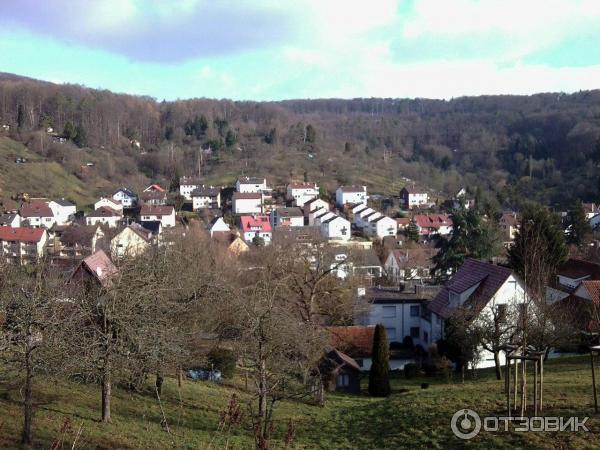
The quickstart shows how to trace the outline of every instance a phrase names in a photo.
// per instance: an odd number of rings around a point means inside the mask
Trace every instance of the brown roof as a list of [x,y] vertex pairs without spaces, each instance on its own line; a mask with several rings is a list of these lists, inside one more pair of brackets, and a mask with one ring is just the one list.
[[353,185],[351,186],[340,186],[341,191],[344,192],[348,193],[359,192],[364,192],[366,191],[366,187],[364,186],[359,186]]
[[0,226],[0,240],[3,241],[35,242],[39,242],[46,230],[39,228],[34,228],[22,227],[14,228],[10,227]]
[[414,186],[406,186],[402,189],[405,190],[410,194],[425,193],[425,190],[423,189],[418,189]]
[[306,182],[293,182],[288,185],[289,188],[294,189],[316,189],[317,186],[316,183]]
[[80,264],[80,268],[83,268],[97,279],[101,285],[106,285],[110,276],[116,273],[117,269],[103,250],[98,250],[97,252],[83,259]]
[[232,198],[233,200],[250,199],[261,199],[262,195],[259,193],[246,193],[234,192]]
[[375,326],[332,326],[327,328],[330,334],[330,342],[333,347],[353,357],[369,357],[372,353],[374,333]]
[[34,217],[55,217],[52,211],[46,202],[32,202],[30,203],[25,203],[21,206],[20,210],[20,214],[23,218]]
[[79,245],[85,247],[90,247],[92,239],[98,227],[97,225],[89,226],[85,226],[80,225],[76,226],[69,226],[65,228],[60,238],[61,243],[65,245]]
[[276,208],[277,214],[280,217],[302,217],[304,216],[302,211],[301,208],[297,207],[278,207],[280,208]]
[[360,367],[356,361],[351,357],[344,353],[334,348],[326,354],[327,358],[335,361],[338,365],[338,367],[347,366],[357,371],[360,371]]
[[164,206],[143,205],[139,214],[143,216],[150,215],[162,216],[165,215],[171,215],[174,211],[174,207],[169,205]]
[[145,191],[147,192],[142,192],[140,195],[140,199],[143,201],[147,201],[156,199],[161,200],[165,199],[167,198],[167,194],[166,192],[156,191]]
[[424,268],[430,267],[432,263],[431,259],[438,253],[438,249],[420,246],[419,247],[408,249],[396,249],[391,251],[400,269],[421,267]]
[[108,207],[103,206],[91,212],[86,216],[89,217],[121,217],[121,214],[113,209]]
[[503,213],[501,218],[501,222],[513,227],[517,227],[519,225],[519,221],[517,216],[516,213],[506,212],[508,213]]
[[238,181],[242,184],[263,184],[266,180],[265,178],[253,177],[243,176],[238,178]]
[[573,279],[578,279],[587,277],[593,280],[600,279],[600,264],[595,263],[588,261],[572,258],[570,258],[560,267],[557,274],[566,277]]
[[581,283],[585,288],[590,296],[590,299],[598,306],[600,306],[600,280],[586,280]]
[[2,199],[1,201],[0,199],[0,204],[5,211],[15,211],[19,210],[20,206],[19,203],[11,199]]
[[449,304],[449,296],[450,292],[461,293],[474,286],[479,283],[478,287],[465,301],[473,305],[475,310],[479,310],[488,303],[506,281],[512,273],[511,269],[480,261],[473,259],[467,259],[461,267],[446,284],[431,303],[429,309],[434,312],[443,317],[449,317],[455,309]]

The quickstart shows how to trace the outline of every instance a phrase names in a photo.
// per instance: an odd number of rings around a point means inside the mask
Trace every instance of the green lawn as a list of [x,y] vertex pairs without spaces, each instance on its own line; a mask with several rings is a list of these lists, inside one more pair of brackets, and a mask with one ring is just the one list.
[[[454,411],[468,407],[483,415],[504,415],[504,397],[501,383],[494,380],[490,372],[481,373],[478,379],[465,382],[424,379],[405,380],[401,377],[393,379],[393,395],[387,399],[373,399],[364,394],[359,396],[331,394],[323,408],[301,403],[282,403],[277,411],[276,448],[282,448],[288,421],[291,417],[297,427],[293,448],[367,449],[382,448],[471,448],[600,448],[600,417],[592,415],[591,375],[587,357],[576,357],[547,363],[545,373],[545,415],[591,416],[587,423],[590,433],[481,433],[471,441],[462,441],[453,436],[449,424]],[[162,399],[171,434],[167,433],[161,425],[160,406],[149,388],[147,394],[135,394],[116,388],[113,400],[113,423],[106,425],[99,422],[99,388],[95,386],[38,379],[36,386],[38,405],[34,423],[37,448],[48,448],[53,440],[65,435],[65,448],[71,448],[72,436],[81,428],[78,448],[165,448],[224,449],[226,437],[217,432],[219,416],[234,391],[243,398],[248,394],[233,386],[221,386],[205,382],[185,381],[180,393],[173,378],[166,381]],[[17,448],[21,422],[18,384],[5,374],[0,380],[0,448]],[[230,448],[252,448],[252,437],[246,428],[235,431],[229,439]],[[66,419],[70,421],[70,431],[60,433]],[[420,389],[422,381],[430,384],[429,389]]]

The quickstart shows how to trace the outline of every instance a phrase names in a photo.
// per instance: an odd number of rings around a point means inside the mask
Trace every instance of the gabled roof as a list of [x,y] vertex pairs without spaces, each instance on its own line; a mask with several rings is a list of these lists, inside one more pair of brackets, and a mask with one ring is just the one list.
[[300,207],[280,207],[276,209],[277,215],[280,217],[303,217],[303,213]]
[[14,219],[19,215],[15,213],[7,214],[0,214],[0,226],[6,226],[14,221]]
[[405,190],[407,193],[412,194],[422,194],[427,192],[423,189],[418,189],[414,186],[406,186],[401,190]]
[[434,248],[419,246],[419,247],[407,249],[395,249],[391,251],[391,255],[395,259],[396,263],[400,269],[409,268],[429,267],[432,265],[431,258],[437,254],[438,250]]
[[239,177],[237,181],[241,184],[261,184],[266,183],[266,179],[257,177],[241,176],[243,177]]
[[519,220],[517,214],[513,212],[504,212],[501,217],[500,222],[512,227],[518,227],[519,225]]
[[66,227],[61,236],[60,235],[60,240],[63,245],[79,245],[83,247],[91,247],[92,239],[98,229],[98,225],[87,226],[81,225],[73,225]]
[[372,353],[375,326],[332,326],[326,328],[330,336],[330,342],[333,347],[343,352],[352,357],[369,357]]
[[117,268],[103,250],[98,250],[98,251],[82,260],[75,273],[81,268],[97,279],[102,286],[108,285],[110,277],[117,272]]
[[145,187],[144,192],[156,191],[161,192],[165,192],[165,189],[158,184],[150,184],[146,189]]
[[152,216],[150,215],[160,216],[171,215],[174,211],[174,207],[171,205],[156,206],[152,205],[144,205],[141,207],[140,214],[142,216]]
[[151,242],[152,236],[152,232],[151,232],[147,229],[139,224],[132,224],[124,229],[121,233],[127,229],[129,229],[146,242]]
[[122,192],[127,196],[133,198],[137,197],[136,196],[136,194],[131,190],[125,187],[121,187],[114,191],[113,195],[118,194],[116,193]]
[[600,307],[600,280],[586,280],[582,282],[583,287],[587,290],[591,300],[597,307]]
[[191,194],[192,197],[216,197],[220,194],[220,190],[219,188],[202,186],[202,187],[197,188],[192,191]]
[[557,274],[572,279],[579,279],[587,277],[592,280],[596,279],[600,279],[600,264],[575,258],[569,258],[558,270]]
[[52,211],[46,202],[31,202],[29,203],[25,203],[21,206],[20,210],[20,214],[23,218],[36,217],[55,217]]
[[122,216],[120,212],[118,212],[111,208],[104,206],[103,206],[99,208],[89,213],[88,213],[87,217],[120,217]]
[[164,191],[145,191],[140,195],[140,199],[143,201],[158,200],[163,200],[167,198],[167,193]]
[[349,367],[356,371],[360,371],[360,367],[354,359],[348,355],[334,348],[326,353],[326,357],[330,360],[336,363],[338,368],[344,366]]
[[449,296],[450,292],[461,293],[478,284],[478,286],[466,301],[475,307],[474,311],[481,310],[496,294],[500,288],[512,274],[512,270],[508,268],[472,259],[467,259],[461,267],[447,283],[434,300],[430,303],[429,309],[434,312],[443,317],[449,317],[454,310],[449,301]]
[[288,188],[293,189],[317,189],[317,185],[316,183],[306,182],[293,182],[289,184],[288,183]]
[[232,196],[232,200],[254,199],[258,200],[262,199],[262,195],[259,193],[248,193],[234,192]]
[[326,203],[327,203],[326,201],[317,197],[310,200],[305,203],[304,202],[303,208],[309,207],[314,203],[318,201],[320,201]]
[[444,214],[416,214],[413,219],[418,226],[422,228],[431,228],[438,229],[443,226],[453,226],[453,221],[450,215]]
[[262,215],[255,216],[241,216],[240,221],[244,232],[257,231],[253,228],[258,228],[262,232],[271,232],[272,228],[268,216]]
[[337,189],[339,189],[344,193],[362,193],[367,191],[366,186],[350,185],[352,186],[341,186]]
[[328,224],[334,221],[340,219],[345,220],[347,219],[343,219],[341,216],[335,215],[334,216],[320,223],[324,224]]
[[60,206],[67,207],[75,206],[76,205],[67,200],[63,198],[61,199],[52,200],[52,201]]
[[15,228],[4,226],[0,226],[0,241],[8,241],[29,242],[34,243],[39,242],[46,232],[43,228],[39,228],[19,227]]
[[202,179],[200,177],[192,176],[188,177],[184,176],[180,178],[180,185],[193,185],[191,186],[198,185],[202,185],[203,183]]

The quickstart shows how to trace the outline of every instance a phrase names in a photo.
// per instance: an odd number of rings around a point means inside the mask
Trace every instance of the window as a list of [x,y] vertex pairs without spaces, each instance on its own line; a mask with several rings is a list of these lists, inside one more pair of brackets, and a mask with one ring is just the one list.
[[411,327],[410,330],[410,334],[413,339],[421,337],[420,336],[420,328],[418,327]]
[[395,318],[396,316],[396,307],[394,306],[383,306],[382,309],[382,317],[385,318]]
[[410,308],[410,316],[413,317],[419,317],[420,313],[420,309],[419,305],[411,305]]
[[396,340],[396,328],[386,328],[387,338],[388,338],[388,342],[391,342]]
[[350,383],[350,378],[349,374],[343,373],[342,373],[338,375],[337,380],[337,387],[348,387]]

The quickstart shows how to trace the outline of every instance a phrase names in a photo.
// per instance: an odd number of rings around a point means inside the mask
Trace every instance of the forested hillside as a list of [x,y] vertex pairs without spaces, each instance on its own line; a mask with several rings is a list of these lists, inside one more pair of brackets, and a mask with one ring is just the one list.
[[[150,179],[167,181],[177,179],[180,175],[201,173],[212,183],[228,183],[241,173],[268,176],[275,184],[306,177],[332,188],[339,183],[367,183],[372,192],[394,193],[406,183],[405,177],[443,194],[450,194],[463,186],[493,191],[501,204],[516,206],[521,198],[536,199],[546,204],[563,207],[575,198],[594,202],[600,195],[600,91],[590,91],[567,95],[552,93],[529,96],[494,96],[457,98],[449,101],[417,99],[298,100],[277,102],[236,102],[228,100],[193,99],[168,102],[69,85],[60,85],[4,74],[0,78],[0,124],[11,126],[5,132],[40,156],[60,163],[68,172],[80,178],[95,177],[113,185],[125,183],[135,188]],[[90,161],[94,162],[93,169],[81,170]],[[68,142],[60,143],[58,136],[65,136]],[[55,135],[47,133],[48,126],[54,129]]]

